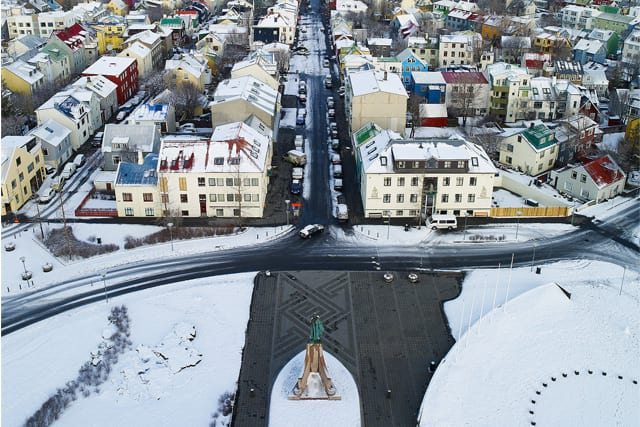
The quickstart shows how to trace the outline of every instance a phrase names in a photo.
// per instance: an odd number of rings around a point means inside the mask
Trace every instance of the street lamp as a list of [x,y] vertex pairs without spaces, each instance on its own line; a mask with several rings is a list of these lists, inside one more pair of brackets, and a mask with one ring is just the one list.
[[104,290],[105,298],[106,303],[108,304],[109,301],[108,298],[106,283],[106,272],[104,273],[102,273],[101,276],[103,280],[103,286]]
[[466,239],[467,229],[467,224],[468,212],[465,212],[464,216],[465,216],[464,230],[463,241],[467,240]]
[[518,237],[519,227],[520,216],[521,216],[523,212],[519,210],[516,212],[517,216],[517,226],[516,231],[515,240],[518,241]]
[[286,225],[289,226],[289,210],[290,202],[292,202],[288,199],[285,200],[286,208]]
[[23,265],[24,273],[26,276],[27,272],[27,271],[25,263],[26,258],[23,256],[22,255],[19,259],[22,263]]
[[390,234],[390,228],[391,216],[390,211],[387,211],[387,226],[388,224],[387,233],[387,240],[389,240]]
[[171,222],[170,221],[167,225],[168,229],[169,227],[170,237],[171,247],[172,253],[174,250],[172,235],[172,228],[174,224]]

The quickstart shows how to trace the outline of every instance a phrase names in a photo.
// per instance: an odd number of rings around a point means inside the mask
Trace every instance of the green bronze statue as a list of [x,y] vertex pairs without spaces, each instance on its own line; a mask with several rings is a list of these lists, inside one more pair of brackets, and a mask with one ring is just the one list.
[[320,343],[322,334],[324,330],[324,328],[319,316],[320,315],[314,315],[311,325],[311,329],[309,339],[309,343]]

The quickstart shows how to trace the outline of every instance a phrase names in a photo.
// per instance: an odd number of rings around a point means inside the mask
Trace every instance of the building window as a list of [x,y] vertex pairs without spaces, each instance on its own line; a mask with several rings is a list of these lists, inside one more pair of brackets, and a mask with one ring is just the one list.
[[464,183],[464,178],[462,177],[457,177],[456,180],[456,186],[462,186]]
[[442,194],[441,199],[442,202],[444,203],[448,203],[449,199],[449,195],[447,194]]
[[383,197],[383,203],[390,203],[391,201],[391,194],[384,194]]
[[403,169],[401,168],[405,168],[405,162],[403,161],[398,161],[398,168]]
[[216,179],[214,178],[209,178],[209,186],[216,186]]
[[204,177],[199,177],[197,178],[198,186],[200,187],[204,187],[206,181]]
[[507,164],[512,164],[512,157],[508,156],[506,156],[506,160],[505,158]]
[[133,208],[128,207],[130,208],[125,208],[124,213],[125,211],[125,216],[133,216],[134,213]]
[[226,178],[225,182],[226,186],[231,187],[233,187],[233,178]]
[[403,203],[404,201],[404,194],[397,194],[397,203]]
[[216,194],[209,194],[209,201],[212,202],[216,202],[217,200]]
[[146,202],[153,202],[153,194],[151,193],[143,193],[143,201]]
[[243,195],[243,198],[245,202],[250,202],[251,200],[251,194],[247,194],[249,193]]
[[450,184],[450,178],[448,177],[443,177],[443,180],[442,185],[445,186],[449,186]]
[[576,171],[572,171],[571,176],[572,179],[577,179],[577,173]]
[[145,215],[148,216],[154,216],[154,209],[152,208],[145,208]]
[[132,195],[132,193],[122,193],[122,200],[125,202],[131,202],[133,200]]
[[462,194],[455,194],[455,202],[458,203],[462,202]]
[[243,186],[250,186],[251,184],[251,179],[249,178],[243,178]]
[[383,183],[384,186],[391,186],[391,178],[389,177],[385,177]]
[[20,182],[24,181],[24,174],[25,173],[21,172],[19,174],[19,180]]
[[186,177],[180,177],[179,180],[179,190],[182,191],[187,191],[187,182]]
[[469,185],[472,186],[476,186],[477,184],[477,178],[475,177],[470,177],[469,180]]
[[418,194],[411,194],[410,197],[410,202],[413,203],[417,203],[418,201]]
[[217,209],[216,210],[216,216],[219,217],[223,217],[224,215],[224,209],[219,208]]
[[404,213],[403,214],[403,210],[397,210],[396,212],[396,216],[401,217],[402,217]]
[[[514,146],[511,144],[507,144],[507,151],[509,152],[513,152],[514,150]],[[518,137],[519,139],[521,138],[519,137]]]
[[587,199],[589,198],[589,191],[585,189],[584,188],[581,192],[581,196]]
[[468,197],[468,202],[470,203],[474,203],[475,201],[475,194],[469,194]]
[[585,174],[581,174],[580,181],[580,182],[585,183],[586,183],[586,176]]
[[254,186],[259,186],[259,179],[257,178],[251,178],[251,185]]
[[186,194],[182,194],[181,193],[180,198],[181,203],[188,203],[188,195]]
[[411,180],[411,186],[418,186],[419,184],[419,178],[417,177],[412,177]]
[[451,168],[452,166],[452,162],[450,161],[445,161],[444,164],[444,168]]
[[181,212],[181,216],[189,216],[189,211],[187,210],[182,210]]
[[398,178],[397,179],[397,186],[404,186],[405,184],[405,179],[404,177],[400,177]]

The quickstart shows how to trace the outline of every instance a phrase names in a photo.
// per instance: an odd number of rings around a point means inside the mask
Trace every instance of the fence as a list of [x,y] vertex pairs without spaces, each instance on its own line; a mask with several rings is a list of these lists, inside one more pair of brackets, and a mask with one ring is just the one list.
[[91,189],[91,191],[84,197],[82,201],[79,205],[74,212],[75,216],[82,217],[92,216],[103,217],[117,217],[118,215],[117,209],[91,208],[82,208],[94,194],[96,189]]
[[491,208],[490,216],[493,217],[565,217],[571,215],[571,207],[500,207],[498,208]]

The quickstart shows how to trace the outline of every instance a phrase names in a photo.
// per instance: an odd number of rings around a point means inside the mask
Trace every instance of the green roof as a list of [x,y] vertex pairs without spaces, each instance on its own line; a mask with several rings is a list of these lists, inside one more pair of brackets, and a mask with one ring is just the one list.
[[61,48],[63,47],[57,43],[52,41],[47,44],[47,45],[43,47],[41,51],[48,54],[51,58],[51,59],[55,61],[59,61],[63,58],[69,56],[65,49]]
[[182,23],[182,19],[180,18],[163,18],[160,23],[162,25],[181,25]]
[[379,57],[375,59],[379,62],[398,62],[398,61],[397,57],[393,56],[389,56],[391,57]]
[[557,143],[557,141],[555,138],[555,133],[544,125],[541,124],[534,127],[527,129],[521,132],[526,138],[531,145],[533,145],[536,150],[541,150],[551,146]]
[[380,133],[379,129],[372,121],[366,125],[357,131],[356,131],[354,135],[356,140],[357,146],[358,146],[376,136]]

